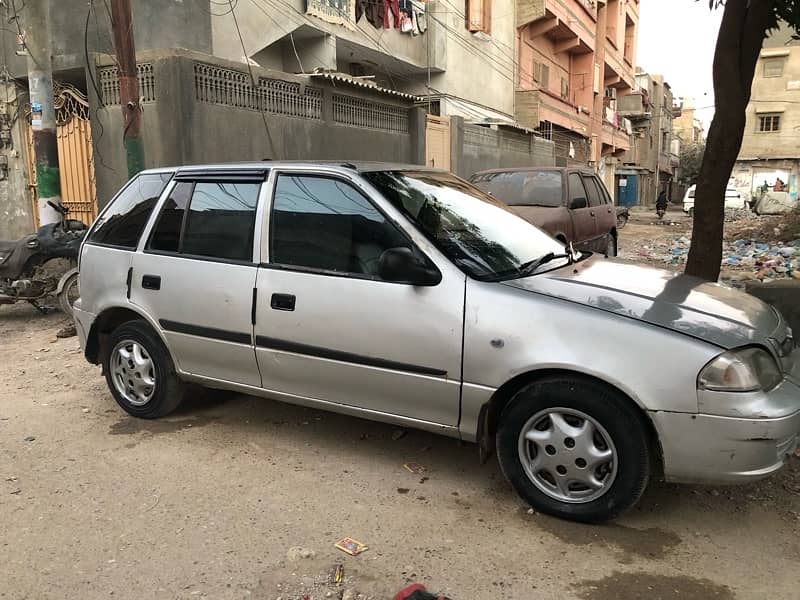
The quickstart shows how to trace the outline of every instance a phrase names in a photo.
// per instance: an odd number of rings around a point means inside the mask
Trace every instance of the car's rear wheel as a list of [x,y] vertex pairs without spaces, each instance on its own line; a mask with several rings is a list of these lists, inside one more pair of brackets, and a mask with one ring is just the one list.
[[651,471],[651,450],[645,426],[635,407],[624,396],[612,389],[591,380],[564,378],[550,378],[526,386],[517,393],[503,411],[497,435],[497,451],[502,470],[521,497],[537,510],[563,518],[585,522],[600,522],[613,519],[636,503],[646,488]]
[[108,387],[120,407],[133,416],[144,418],[156,418],[164,416],[176,409],[182,400],[183,386],[176,374],[173,362],[166,347],[148,324],[138,320],[125,323],[113,331],[109,338],[107,346],[109,350],[104,357],[104,369]]

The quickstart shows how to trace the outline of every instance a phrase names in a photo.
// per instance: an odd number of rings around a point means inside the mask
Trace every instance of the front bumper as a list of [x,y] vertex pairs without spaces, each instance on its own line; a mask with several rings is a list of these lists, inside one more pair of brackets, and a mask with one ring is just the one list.
[[792,398],[794,406],[792,413],[766,418],[746,418],[700,414],[675,413],[654,411],[650,415],[657,430],[663,451],[665,480],[676,482],[699,483],[741,483],[762,479],[779,470],[795,451],[800,441],[800,388],[787,380],[779,387],[778,403],[787,406],[785,394]]

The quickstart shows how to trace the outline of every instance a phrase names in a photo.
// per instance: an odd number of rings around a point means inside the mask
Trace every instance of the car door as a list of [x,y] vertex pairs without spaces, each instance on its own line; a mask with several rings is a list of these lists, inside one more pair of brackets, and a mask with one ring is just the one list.
[[388,202],[379,207],[359,178],[330,173],[285,171],[273,175],[274,189],[269,221],[269,244],[262,244],[262,267],[258,273],[255,319],[256,351],[265,389],[295,397],[311,399],[453,427],[458,423],[465,276],[448,262],[437,264],[443,276],[438,286],[422,287],[383,281],[378,274],[378,262],[383,251],[402,245],[420,253],[421,234],[397,226],[404,219]]
[[595,238],[592,244],[592,250],[599,252],[606,252],[609,242],[613,237],[613,231],[616,227],[616,214],[602,183],[595,175],[583,175],[583,181],[589,197],[589,205],[593,210],[597,229],[595,234]]
[[576,248],[587,250],[593,250],[592,245],[597,234],[595,207],[589,206],[589,198],[581,176],[578,172],[569,172],[567,179],[567,200],[573,225],[574,235],[573,243]]
[[259,195],[265,174],[256,172],[239,174],[213,173],[203,176],[177,175],[141,250],[134,256],[130,278],[130,300],[158,322],[180,370],[194,375],[258,387],[261,383],[252,338],[251,306],[257,271],[254,255],[256,236],[260,241],[260,228],[256,228]]

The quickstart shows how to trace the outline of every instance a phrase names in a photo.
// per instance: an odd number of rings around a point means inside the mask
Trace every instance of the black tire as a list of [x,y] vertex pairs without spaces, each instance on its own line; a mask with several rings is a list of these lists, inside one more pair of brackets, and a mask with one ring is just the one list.
[[[184,384],[178,379],[171,356],[159,337],[145,321],[136,320],[124,323],[114,330],[109,337],[103,362],[103,366],[108,387],[119,406],[132,416],[149,419],[162,417],[174,411],[181,403],[184,393]],[[135,404],[120,391],[115,383],[114,362],[117,347],[128,342],[138,344],[150,362],[151,373],[154,377],[154,382],[147,400],[141,405]],[[132,381],[140,372],[132,376]],[[124,381],[119,384],[125,386]]]
[[[545,379],[528,385],[515,394],[502,413],[496,438],[498,457],[503,473],[521,497],[538,511],[573,521],[594,523],[612,520],[631,507],[638,501],[646,488],[650,478],[653,453],[643,418],[629,400],[611,388],[589,379],[557,377]],[[595,420],[609,436],[616,451],[616,473],[600,497],[577,503],[558,499],[544,492],[528,475],[522,463],[520,438],[524,426],[540,412],[551,408],[559,408],[581,412]],[[569,449],[566,440],[561,451],[568,461],[577,454]],[[551,447],[547,446],[549,455]]]

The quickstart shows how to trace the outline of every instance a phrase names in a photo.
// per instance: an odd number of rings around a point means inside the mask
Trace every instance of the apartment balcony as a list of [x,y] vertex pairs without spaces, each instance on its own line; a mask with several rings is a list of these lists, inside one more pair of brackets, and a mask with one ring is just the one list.
[[631,149],[631,138],[627,131],[621,127],[604,119],[601,138],[602,144],[602,155],[620,157]]
[[650,104],[649,96],[640,89],[622,97],[617,100],[618,114],[633,121],[640,121],[652,119],[652,108]]
[[635,85],[634,69],[621,59],[621,54],[607,44],[605,57],[604,80],[605,87],[621,89],[633,89]]
[[552,92],[539,89],[532,90],[517,90],[516,95],[516,120],[521,126],[533,129],[538,128],[542,122],[546,121],[555,124],[584,136],[588,136],[590,114],[581,108],[574,105],[567,100]]
[[569,45],[571,39],[575,47],[582,46],[587,51],[593,51],[595,46],[597,11],[595,2],[591,0],[517,0],[517,28],[531,39],[544,35],[548,35],[555,41],[562,42],[565,47]]

